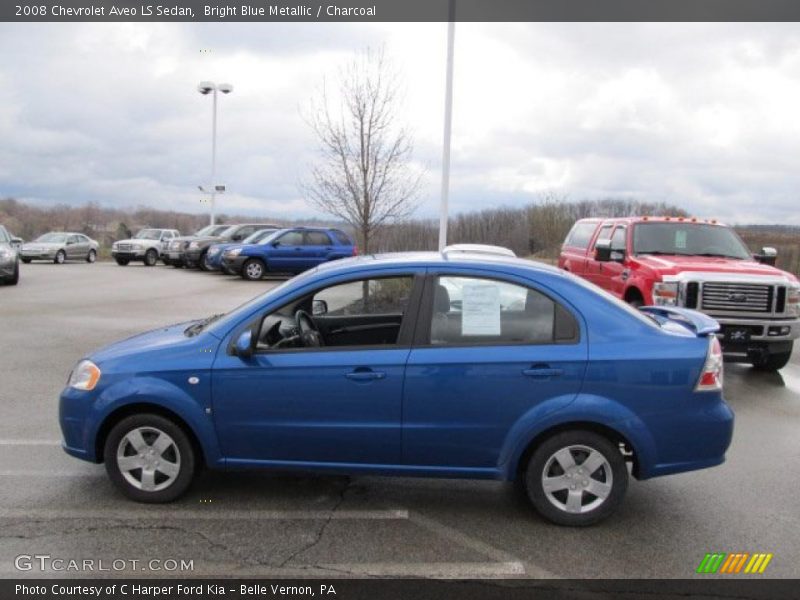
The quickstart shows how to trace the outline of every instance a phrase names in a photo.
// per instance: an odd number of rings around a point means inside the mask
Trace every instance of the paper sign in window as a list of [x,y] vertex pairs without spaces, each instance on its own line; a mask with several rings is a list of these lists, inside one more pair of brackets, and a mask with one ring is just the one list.
[[687,232],[684,230],[677,230],[675,233],[675,247],[679,249],[685,249],[687,244]]
[[462,335],[491,336],[497,336],[501,334],[500,306],[500,291],[498,286],[490,284],[478,283],[468,283],[463,287],[462,308]]

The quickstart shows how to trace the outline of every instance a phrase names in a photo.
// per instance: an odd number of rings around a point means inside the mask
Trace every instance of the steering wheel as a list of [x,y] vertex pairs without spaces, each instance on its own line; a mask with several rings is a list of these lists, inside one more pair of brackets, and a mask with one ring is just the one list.
[[295,313],[295,317],[299,338],[304,347],[319,347],[324,346],[324,340],[316,324],[310,314],[299,308]]

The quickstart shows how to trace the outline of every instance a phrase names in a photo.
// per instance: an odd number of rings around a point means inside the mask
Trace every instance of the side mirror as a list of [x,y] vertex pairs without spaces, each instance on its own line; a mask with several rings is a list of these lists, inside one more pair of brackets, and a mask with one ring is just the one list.
[[12,237],[11,239],[11,243],[12,247],[16,248],[20,248],[24,242],[25,241],[21,238],[17,237]]
[[272,247],[274,247],[276,248],[280,246],[280,241],[275,241],[271,243]]
[[763,247],[759,254],[754,255],[755,260],[761,263],[773,266],[776,264],[777,256],[777,250],[773,247]]
[[315,316],[325,315],[328,311],[328,307],[327,302],[323,300],[319,300],[315,299],[312,303],[312,315]]
[[248,329],[240,334],[236,341],[235,346],[236,355],[243,359],[248,359],[252,357],[254,348],[253,347],[253,336],[252,331]]
[[611,244],[610,240],[598,240],[595,244],[595,253],[594,257],[596,261],[603,262],[609,262],[611,259]]

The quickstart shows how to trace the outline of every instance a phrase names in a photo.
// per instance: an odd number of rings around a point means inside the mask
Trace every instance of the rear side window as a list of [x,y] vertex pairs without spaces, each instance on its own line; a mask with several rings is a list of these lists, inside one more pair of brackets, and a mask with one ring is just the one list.
[[329,238],[327,234],[323,232],[316,231],[306,232],[306,244],[309,245],[327,246],[331,243]]
[[434,346],[488,344],[544,344],[575,340],[579,330],[571,314],[546,295],[536,290],[512,283],[490,279],[449,276],[437,277],[433,290],[433,307],[430,326],[430,344]]
[[565,240],[565,245],[580,248],[587,248],[597,225],[596,223],[583,223],[579,222],[575,224]]

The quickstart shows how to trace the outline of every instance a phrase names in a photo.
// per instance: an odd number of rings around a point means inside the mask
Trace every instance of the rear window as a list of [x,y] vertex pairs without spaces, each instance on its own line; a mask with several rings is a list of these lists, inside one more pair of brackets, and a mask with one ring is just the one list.
[[580,248],[587,248],[594,232],[597,227],[597,223],[583,223],[579,222],[575,224],[565,240],[565,245]]

